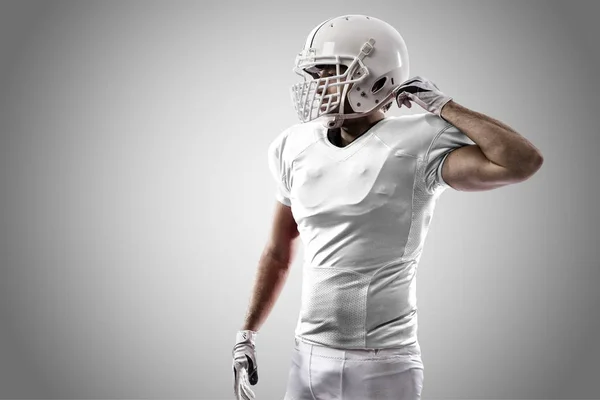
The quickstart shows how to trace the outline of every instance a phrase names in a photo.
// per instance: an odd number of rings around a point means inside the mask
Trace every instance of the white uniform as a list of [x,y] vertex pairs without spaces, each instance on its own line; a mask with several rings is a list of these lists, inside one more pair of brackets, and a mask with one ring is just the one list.
[[328,140],[326,128],[318,121],[294,125],[280,134],[269,146],[269,167],[277,183],[276,199],[289,206],[297,223],[305,254],[301,308],[295,334],[298,340],[310,344],[346,349],[376,349],[404,347],[417,342],[416,271],[437,198],[449,186],[442,180],[441,169],[446,157],[453,149],[475,143],[454,126],[435,114],[426,113],[399,117],[386,117],[345,147],[337,147]]

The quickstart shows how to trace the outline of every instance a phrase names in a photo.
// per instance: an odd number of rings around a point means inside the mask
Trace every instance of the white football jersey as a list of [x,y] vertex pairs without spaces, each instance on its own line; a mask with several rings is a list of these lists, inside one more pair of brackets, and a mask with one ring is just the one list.
[[318,121],[295,125],[282,132],[269,146],[269,167],[277,183],[276,199],[291,208],[304,248],[304,257],[301,307],[295,333],[298,339],[308,343],[346,349],[368,349],[401,347],[417,341],[416,271],[437,198],[449,185],[442,179],[441,170],[446,156],[454,149],[475,143],[454,126],[435,114],[426,113],[397,117],[386,117],[345,147],[337,147],[328,140],[326,128]]

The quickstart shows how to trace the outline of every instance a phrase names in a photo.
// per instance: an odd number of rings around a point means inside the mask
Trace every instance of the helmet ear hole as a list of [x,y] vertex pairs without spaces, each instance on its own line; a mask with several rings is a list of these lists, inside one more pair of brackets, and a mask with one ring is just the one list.
[[376,81],[373,85],[371,89],[371,93],[374,94],[375,94],[381,90],[384,87],[387,80],[387,77],[385,76]]

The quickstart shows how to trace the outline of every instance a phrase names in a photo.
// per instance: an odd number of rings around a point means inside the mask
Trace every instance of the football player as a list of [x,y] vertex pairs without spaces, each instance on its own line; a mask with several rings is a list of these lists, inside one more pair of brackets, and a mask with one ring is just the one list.
[[[489,190],[525,181],[541,167],[543,159],[538,149],[513,129],[499,121],[458,104],[431,81],[418,75],[409,79],[409,58],[404,40],[396,29],[380,19],[362,15],[347,15],[327,20],[313,28],[296,60],[295,70],[304,80],[292,87],[292,99],[300,121],[275,137],[268,150],[269,166],[277,185],[276,204],[271,236],[262,254],[247,317],[237,336],[233,352],[234,393],[237,399],[254,399],[252,388],[258,381],[256,335],[272,308],[286,280],[298,237],[304,246],[302,297],[285,400],[343,399],[348,400],[420,399],[424,372],[417,332],[416,272],[437,199],[448,188],[463,191]],[[426,112],[397,117],[385,116],[393,103],[405,108],[417,103]]]

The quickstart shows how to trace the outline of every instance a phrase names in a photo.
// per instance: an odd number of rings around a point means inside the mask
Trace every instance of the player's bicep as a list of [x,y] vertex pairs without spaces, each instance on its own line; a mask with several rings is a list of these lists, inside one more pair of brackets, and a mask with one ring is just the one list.
[[288,263],[292,261],[293,255],[294,239],[299,236],[296,222],[291,211],[290,207],[276,200],[276,204],[273,218],[271,231],[269,241],[266,249],[270,256],[283,263]]
[[518,181],[513,172],[504,167],[494,163],[488,159],[477,145],[468,145],[456,149],[448,154],[442,167],[442,177],[445,182],[456,190],[463,191],[483,191],[490,190],[510,184],[514,183]]

